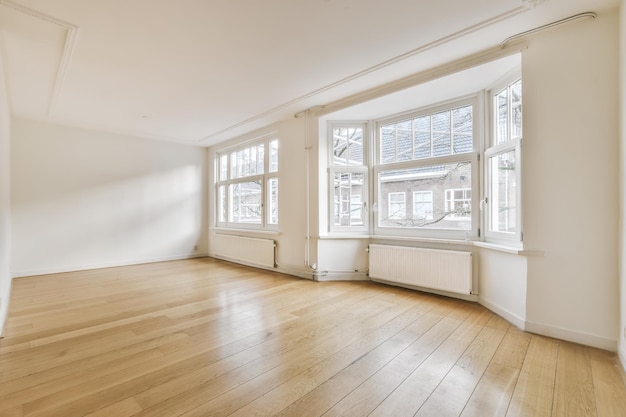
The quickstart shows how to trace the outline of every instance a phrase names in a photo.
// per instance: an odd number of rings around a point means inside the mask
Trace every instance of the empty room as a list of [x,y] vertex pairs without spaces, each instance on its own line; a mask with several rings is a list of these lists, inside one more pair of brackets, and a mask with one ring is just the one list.
[[0,417],[281,416],[626,417],[626,21],[626,0],[268,0],[0,0]]

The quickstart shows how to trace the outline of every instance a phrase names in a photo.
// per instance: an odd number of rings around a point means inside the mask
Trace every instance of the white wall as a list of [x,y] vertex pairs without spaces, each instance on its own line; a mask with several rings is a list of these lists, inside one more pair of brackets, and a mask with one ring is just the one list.
[[206,253],[206,149],[17,119],[13,119],[12,126],[12,271],[14,276],[20,276],[182,258]]
[[524,239],[525,248],[545,252],[545,257],[528,257],[527,330],[615,350],[617,343],[619,313],[618,248],[618,167],[619,163],[618,134],[618,48],[617,43],[618,21],[616,12],[550,29],[528,39],[528,49],[523,53],[524,141],[523,149]]
[[478,284],[479,302],[517,326],[521,328],[525,328],[527,289],[527,257],[481,248],[476,261],[478,265]]
[[10,199],[10,168],[11,164],[10,155],[10,117],[5,79],[1,57],[0,60],[0,334],[2,333],[7,316],[11,286],[10,264],[11,254],[11,222]]
[[620,142],[621,146],[620,159],[620,193],[621,197],[620,230],[620,269],[621,285],[620,298],[621,314],[619,338],[619,353],[622,364],[626,370],[626,0],[622,0],[620,11],[620,44],[619,48],[620,68],[620,122],[621,138]]

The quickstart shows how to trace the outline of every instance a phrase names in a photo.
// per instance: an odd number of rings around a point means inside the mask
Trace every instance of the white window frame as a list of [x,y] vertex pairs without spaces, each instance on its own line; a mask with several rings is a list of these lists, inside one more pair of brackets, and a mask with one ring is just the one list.
[[[278,153],[280,148],[280,140],[277,135],[271,134],[235,145],[217,150],[215,157],[215,207],[216,211],[215,222],[217,227],[237,229],[264,230],[277,230],[279,225],[279,219],[274,224],[271,220],[272,215],[269,211],[272,206],[269,185],[270,181],[276,181],[279,188],[279,162],[277,169],[271,172],[271,143],[276,142]],[[242,184],[249,182],[257,182],[261,184],[260,222],[253,223],[234,221],[232,217],[234,200],[230,190],[233,185]],[[252,175],[233,177],[232,155],[240,151],[244,151],[259,145],[264,145],[263,158],[263,172]],[[226,203],[225,216],[221,216],[224,209],[221,205],[224,200]],[[246,212],[249,207],[245,204],[240,207]],[[222,173],[226,173],[226,178],[222,178]],[[224,170],[224,160],[227,166]],[[239,218],[246,217],[240,214]]]
[[[352,234],[365,234],[369,233],[369,171],[369,153],[370,135],[368,123],[363,121],[347,122],[328,122],[327,128],[328,146],[328,159],[329,163],[328,174],[328,226],[329,232],[338,232]],[[361,174],[363,179],[362,190],[360,194],[351,195],[349,204],[352,206],[353,197],[360,196],[361,202],[361,210],[359,214],[356,218],[360,217],[362,224],[352,224],[352,216],[350,216],[350,225],[339,225],[335,224],[335,212],[337,209],[337,202],[335,201],[334,184],[335,176],[343,174]],[[363,135],[363,161],[362,165],[335,165],[334,160],[333,131],[338,128],[351,128],[362,129]],[[339,207],[341,210],[341,202],[339,202]]]
[[[481,147],[480,134],[482,127],[483,111],[478,94],[468,97],[437,104],[375,121],[376,131],[372,181],[373,185],[373,210],[376,214],[373,220],[373,230],[375,235],[460,240],[471,238],[478,239],[480,227],[480,213],[478,209],[480,198],[480,151]],[[382,171],[397,170],[459,163],[468,161],[471,165],[471,180],[472,197],[471,230],[453,229],[420,228],[379,226],[378,212],[380,187],[378,178]],[[473,152],[426,158],[415,160],[382,164],[380,160],[381,139],[380,134],[380,125],[403,121],[412,118],[416,118],[462,107],[471,105],[473,110],[473,126],[472,130],[473,146]],[[460,220],[469,220],[465,218]]]
[[[485,241],[495,243],[521,247],[523,238],[522,209],[522,152],[523,134],[519,137],[512,137],[512,124],[510,94],[507,99],[507,134],[508,140],[501,143],[496,143],[496,135],[497,123],[495,98],[499,93],[515,84],[522,79],[519,69],[505,76],[487,92],[489,115],[488,119],[490,127],[488,134],[488,142],[490,146],[486,149],[484,161],[485,195],[480,204],[484,211],[485,225]],[[513,232],[505,232],[492,230],[491,228],[495,215],[492,204],[496,200],[493,196],[495,192],[492,185],[491,159],[510,152],[514,152],[516,164],[515,174],[516,188],[515,203],[517,231]],[[523,119],[523,93],[522,95],[522,121]]]

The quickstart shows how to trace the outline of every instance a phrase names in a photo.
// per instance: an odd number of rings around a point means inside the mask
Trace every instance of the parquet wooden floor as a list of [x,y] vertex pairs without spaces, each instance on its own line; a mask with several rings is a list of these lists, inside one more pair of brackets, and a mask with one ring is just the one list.
[[463,417],[516,416],[610,417],[626,415],[626,387],[613,353],[526,333],[477,304],[372,283],[336,282],[320,283],[204,258],[15,279],[5,337],[0,342],[0,416],[118,417],[141,416],[300,416],[459,416]]

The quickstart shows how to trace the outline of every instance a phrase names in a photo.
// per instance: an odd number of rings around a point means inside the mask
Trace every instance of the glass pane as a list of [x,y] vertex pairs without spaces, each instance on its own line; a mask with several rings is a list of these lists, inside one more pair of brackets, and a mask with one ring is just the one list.
[[430,124],[431,118],[429,116],[413,119],[414,139],[414,159],[419,159],[431,157],[431,128]]
[[219,158],[219,180],[222,181],[227,180],[228,174],[228,156],[226,155],[221,155]]
[[272,178],[268,180],[268,191],[269,195],[268,198],[269,202],[268,219],[268,224],[272,224],[274,225],[278,224],[278,178]]
[[450,133],[451,125],[451,112],[447,111],[434,114],[432,117],[433,139],[433,156],[443,156],[451,154],[451,131]]
[[230,185],[230,195],[231,203],[230,207],[229,220],[235,223],[258,224],[262,224],[262,186],[260,181],[249,181]]
[[381,127],[381,163],[390,163],[395,161],[396,147],[395,124],[387,125]]
[[278,150],[279,144],[278,140],[272,140],[270,143],[270,151],[269,160],[270,158],[269,164],[270,164],[269,168],[269,172],[277,172],[278,170]]
[[349,157],[348,164],[354,166],[363,165],[364,161],[363,156],[364,155],[363,148],[363,130],[360,128],[349,128],[348,131],[348,139]]
[[413,143],[412,134],[412,124],[411,120],[402,122],[396,124],[397,146],[397,151],[395,162],[412,160],[413,156],[412,141]]
[[388,219],[393,220],[400,219],[404,219],[407,217],[406,212],[406,202],[405,204],[406,197],[404,192],[393,192],[388,194]]
[[472,133],[473,127],[473,122],[472,105],[452,110],[453,128],[455,133]]
[[348,165],[357,166],[363,165],[364,161],[363,140],[363,128],[333,128],[333,164],[336,166],[344,166]]
[[217,207],[218,214],[218,222],[225,222],[227,217],[227,205],[226,190],[226,186],[218,186],[218,209]]
[[347,129],[343,128],[334,128],[333,131],[333,145],[334,165],[347,165],[347,154],[348,150],[347,141]]
[[496,140],[496,144],[504,142],[508,140],[508,89],[503,90],[503,91],[496,95],[495,99],[496,115],[496,130],[495,134]]
[[463,218],[471,218],[471,188],[457,188],[446,190],[445,211],[449,213],[449,218],[461,219]]
[[243,176],[245,171],[245,166],[244,168],[245,163],[244,152],[243,150],[239,150],[238,152],[237,150],[237,174],[236,178],[239,178]]
[[230,155],[231,165],[231,179],[241,178],[249,176],[260,175],[264,174],[264,144],[256,145],[235,151]]
[[364,174],[360,173],[335,173],[333,180],[333,224],[336,226],[363,226],[363,204],[364,182]]
[[248,158],[248,166],[249,164],[248,174],[249,176],[256,175],[257,173],[257,148],[255,147],[251,147],[249,151]]
[[425,222],[433,219],[433,191],[414,191],[413,194],[413,219],[416,221],[420,221]]
[[437,113],[432,116],[433,120],[431,121],[433,122],[432,127],[435,132],[448,133],[450,132],[451,113],[448,111]]
[[445,156],[450,154],[451,152],[450,133],[436,133],[436,131],[433,135],[433,156]]
[[511,133],[513,139],[522,138],[522,90],[521,79],[511,86],[511,116],[512,120]]
[[489,162],[490,178],[490,190],[491,194],[489,198],[490,230],[498,232],[513,233],[517,232],[517,185],[516,181],[517,177],[516,172],[517,167],[515,155],[515,151],[509,151],[490,158]]
[[456,154],[472,152],[473,148],[473,139],[472,135],[462,134],[456,133],[453,137],[453,153]]
[[231,170],[230,174],[230,178],[237,178],[237,156],[236,152],[232,152],[230,156],[231,161],[230,168]]
[[[379,227],[471,230],[471,161],[457,163],[429,166],[411,169],[381,171],[379,175],[378,216]],[[405,211],[405,217],[400,219],[392,209],[398,207],[392,204],[397,198],[394,194],[406,192]],[[406,211],[407,206],[412,209]]]
[[257,175],[264,174],[265,170],[264,164],[265,152],[264,153],[265,146],[264,144],[260,144],[256,146],[258,147],[256,152],[257,156]]

